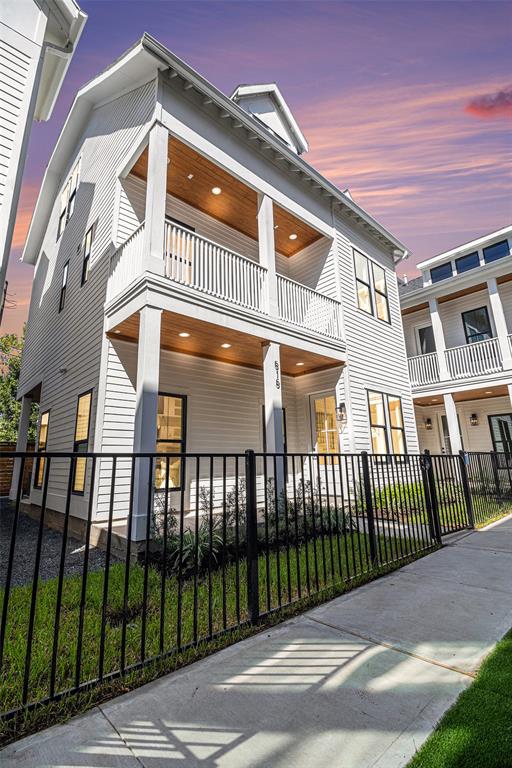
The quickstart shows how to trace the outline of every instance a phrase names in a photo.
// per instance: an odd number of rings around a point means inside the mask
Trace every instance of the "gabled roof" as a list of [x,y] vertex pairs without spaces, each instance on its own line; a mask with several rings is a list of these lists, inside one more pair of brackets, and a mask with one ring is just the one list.
[[306,139],[299,127],[279,88],[275,82],[268,84],[244,85],[239,85],[232,94],[230,98],[237,103],[245,97],[268,94],[276,106],[281,118],[287,127],[295,141],[298,153],[304,152],[308,151],[308,144]]
[[297,173],[316,190],[333,200],[334,204],[354,221],[355,225],[366,229],[392,251],[396,262],[408,256],[407,248],[354,201],[307,163],[282,141],[273,135],[257,120],[149,34],[145,33],[140,40],[104,71],[78,91],[46,170],[30,226],[22,257],[24,261],[35,265],[56,195],[59,189],[71,155],[80,137],[89,114],[94,105],[105,101],[130,87],[135,87],[155,77],[158,70],[168,70],[171,74],[181,77],[189,88],[193,88],[203,95],[205,103],[214,103],[221,111],[222,115],[245,127],[251,136],[258,140],[259,147],[273,150],[277,159],[286,160],[288,171]]

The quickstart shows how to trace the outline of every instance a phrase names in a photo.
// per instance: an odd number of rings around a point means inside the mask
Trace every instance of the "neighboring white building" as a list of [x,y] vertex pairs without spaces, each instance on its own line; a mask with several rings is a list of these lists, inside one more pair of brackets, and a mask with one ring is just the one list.
[[418,265],[423,275],[400,287],[400,297],[420,448],[433,452],[482,451],[512,451],[512,227],[509,226],[441,254]]
[[[200,452],[283,450],[285,421],[287,451],[360,451],[373,449],[416,452],[418,447],[394,265],[407,253],[403,245],[299,156],[308,145],[276,85],[242,86],[229,99],[147,34],[133,48],[79,92],[48,165],[22,258],[36,267],[19,388],[22,410],[18,448],[24,447],[31,400],[40,404],[43,443],[49,450],[146,451],[165,450]],[[109,470],[101,468],[93,512],[100,520],[108,505]],[[51,479],[48,506],[62,511],[66,495],[66,473]],[[71,501],[73,514],[84,518],[89,499],[76,493]],[[179,482],[179,467],[173,461],[171,484]],[[35,487],[30,499],[38,504],[42,492]],[[128,496],[129,472],[123,478]]]
[[2,314],[4,295],[4,285],[29,137],[33,120],[47,121],[50,117],[64,78],[87,18],[74,0],[0,0],[0,322]]

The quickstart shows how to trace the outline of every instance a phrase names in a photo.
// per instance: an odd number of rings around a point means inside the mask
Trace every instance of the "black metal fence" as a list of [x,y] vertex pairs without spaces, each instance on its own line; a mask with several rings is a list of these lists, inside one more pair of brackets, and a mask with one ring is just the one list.
[[399,563],[438,547],[443,533],[464,529],[489,514],[491,500],[507,488],[504,502],[512,497],[509,460],[493,464],[487,455],[453,456],[407,455],[264,454],[248,451],[244,454],[82,454],[40,453],[34,469],[31,506],[23,508],[23,466],[32,454],[2,454],[19,462],[15,500],[0,511],[0,717],[11,717],[20,711],[89,688],[249,624],[298,601],[364,578],[385,566]]

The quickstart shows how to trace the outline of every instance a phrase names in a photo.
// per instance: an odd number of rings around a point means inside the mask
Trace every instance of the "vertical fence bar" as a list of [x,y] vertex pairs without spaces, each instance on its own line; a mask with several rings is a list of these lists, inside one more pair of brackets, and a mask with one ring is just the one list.
[[245,453],[246,495],[247,563],[247,589],[249,618],[252,624],[259,620],[259,589],[257,511],[256,482],[256,459],[254,451],[248,449]]
[[426,468],[428,483],[429,495],[434,528],[435,532],[435,537],[438,544],[442,544],[442,530],[440,518],[434,466],[430,453],[427,448],[425,451],[425,457],[428,457],[428,461],[426,461]]
[[77,653],[75,673],[75,686],[77,689],[80,683],[82,651],[83,632],[87,587],[88,568],[90,547],[90,540],[92,521],[92,511],[94,500],[94,490],[96,470],[96,455],[92,460],[91,478],[89,486],[90,492],[88,507],[86,530],[86,536],[82,577],[78,630],[77,641]]
[[459,464],[462,484],[462,488],[465,501],[468,524],[470,528],[475,528],[475,523],[473,505],[469,482],[467,466],[467,462],[469,459],[462,449],[459,453]]
[[363,484],[365,504],[365,509],[367,520],[370,555],[370,565],[373,566],[377,563],[377,545],[375,529],[374,511],[369,465],[368,453],[364,450],[361,455],[361,459],[363,474]]

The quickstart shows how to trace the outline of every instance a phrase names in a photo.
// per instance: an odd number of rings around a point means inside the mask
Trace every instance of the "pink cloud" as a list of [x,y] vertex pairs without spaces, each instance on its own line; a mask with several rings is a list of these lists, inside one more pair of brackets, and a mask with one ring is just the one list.
[[494,93],[483,94],[471,100],[464,108],[467,113],[479,118],[486,119],[505,117],[512,117],[512,86],[508,86]]

